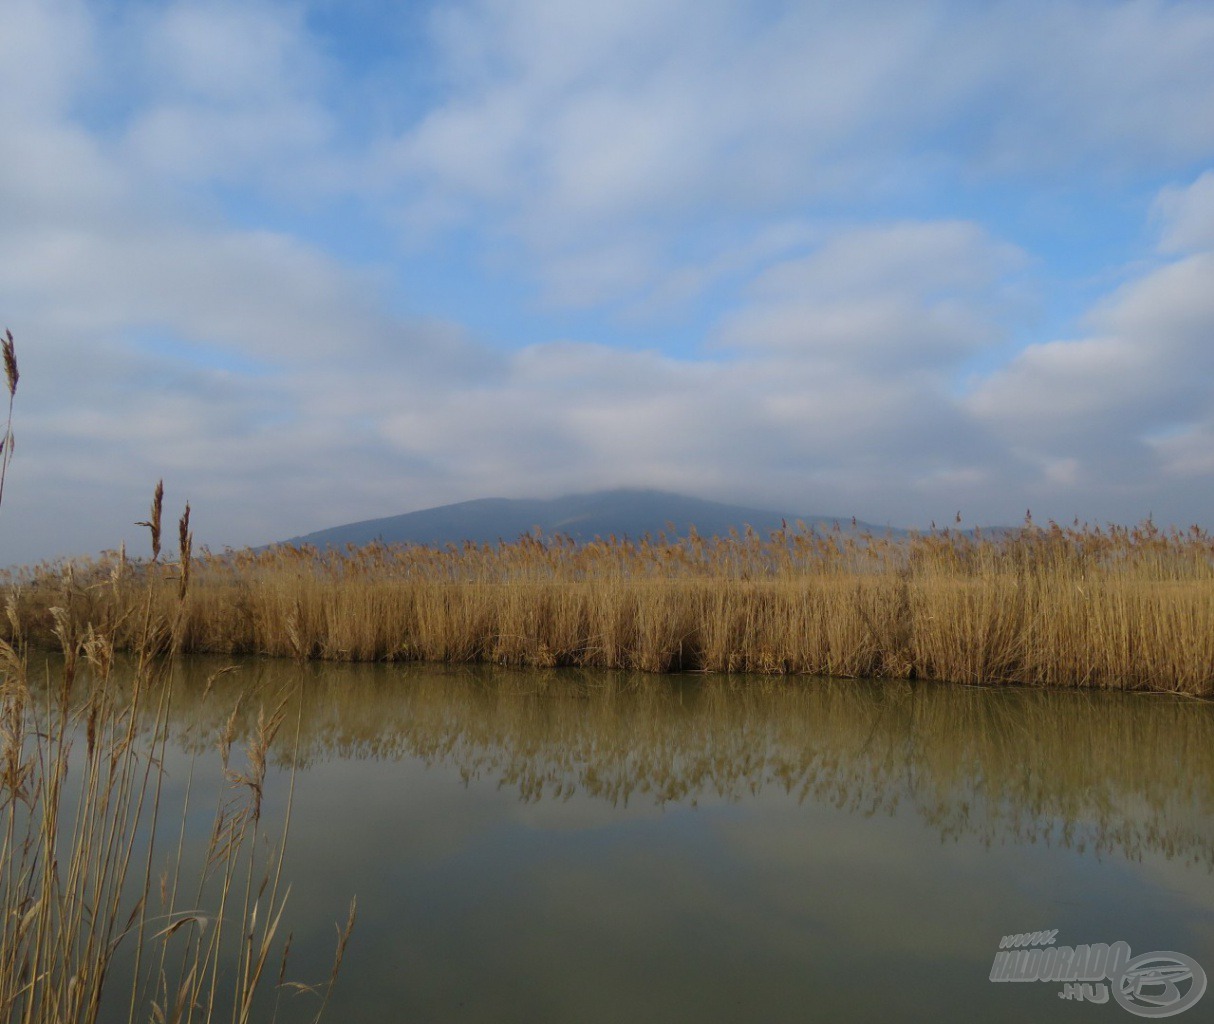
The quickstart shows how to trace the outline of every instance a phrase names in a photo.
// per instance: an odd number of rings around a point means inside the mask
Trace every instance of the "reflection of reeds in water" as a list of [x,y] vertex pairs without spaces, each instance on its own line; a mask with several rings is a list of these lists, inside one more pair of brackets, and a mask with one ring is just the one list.
[[[358,666],[300,671],[260,660],[217,685],[282,687],[290,674],[301,719],[300,757],[305,763],[333,758],[416,758],[456,766],[466,779],[488,778],[517,791],[523,800],[561,799],[577,793],[614,803],[742,799],[765,790],[863,815],[915,813],[944,837],[976,836],[987,842],[1039,842],[1137,857],[1150,852],[1214,866],[1214,707],[1167,697],[1036,690],[959,688],[888,681],[870,684],[723,677],[663,678],[604,672],[490,672],[485,670]],[[203,742],[223,724],[190,699],[200,686],[184,666],[174,709]]]
[[1214,541],[1200,530],[1166,534],[1147,524],[1134,530],[1026,526],[1007,537],[987,539],[945,531],[898,541],[800,529],[714,539],[611,541],[579,546],[560,538],[448,549],[370,547],[338,553],[288,548],[193,557],[189,595],[179,607],[177,564],[128,564],[115,556],[76,566],[70,581],[63,565],[37,566],[8,581],[23,629],[45,638],[51,626],[48,609],[71,583],[94,618],[114,622],[121,644],[140,583],[153,582],[159,617],[176,650],[351,660],[415,660],[554,666],[876,677],[1214,693]]

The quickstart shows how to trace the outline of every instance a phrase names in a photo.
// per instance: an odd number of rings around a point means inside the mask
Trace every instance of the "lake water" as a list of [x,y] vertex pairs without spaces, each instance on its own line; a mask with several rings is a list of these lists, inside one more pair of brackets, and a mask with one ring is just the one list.
[[[1129,1021],[1150,1007],[1151,988],[1133,1006],[1082,1001],[1060,981],[992,982],[992,966],[1003,935],[1057,929],[1053,946],[1128,943],[1134,958],[1156,950],[1182,953],[1214,976],[1214,705],[1159,696],[969,688],[906,683],[503,671],[415,666],[296,665],[247,660],[204,693],[206,677],[221,663],[201,659],[176,670],[164,818],[171,821],[193,767],[194,802],[221,778],[213,747],[241,689],[289,702],[266,793],[268,818],[280,816],[291,778],[294,789],[286,874],[292,886],[283,927],[294,931],[289,977],[312,982],[326,977],[338,923],[357,894],[359,918],[325,1020],[343,1022],[498,1022],[1067,1021]],[[310,996],[291,996],[281,1006],[284,1019],[307,1019],[317,1006]],[[1206,995],[1177,1019],[1214,1021],[1214,995]],[[237,743],[256,717],[249,703],[237,715]]]

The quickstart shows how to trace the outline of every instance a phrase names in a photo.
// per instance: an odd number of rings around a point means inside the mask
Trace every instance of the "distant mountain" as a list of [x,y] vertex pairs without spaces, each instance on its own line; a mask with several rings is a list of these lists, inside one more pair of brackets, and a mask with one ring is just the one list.
[[[647,533],[655,537],[661,532],[685,536],[692,525],[705,537],[728,534],[732,527],[742,532],[748,525],[763,536],[780,528],[783,520],[794,530],[797,519],[823,530],[838,524],[852,530],[852,521],[802,515],[732,505],[653,490],[623,489],[564,496],[545,500],[509,499],[480,499],[339,526],[292,538],[286,544],[341,548],[349,544],[359,546],[375,541],[392,544],[444,545],[448,543],[513,541],[537,528],[547,537],[560,533],[580,542],[612,536],[638,539]],[[885,528],[857,522],[856,529],[884,533]]]

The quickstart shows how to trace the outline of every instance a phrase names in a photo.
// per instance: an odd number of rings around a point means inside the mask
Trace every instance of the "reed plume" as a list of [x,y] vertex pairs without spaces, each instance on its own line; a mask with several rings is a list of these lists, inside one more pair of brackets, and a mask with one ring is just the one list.
[[6,384],[9,396],[7,416],[3,434],[0,438],[0,505],[2,505],[5,480],[13,452],[14,440],[12,430],[12,419],[15,395],[19,378],[18,367],[15,354],[15,344],[11,330],[6,329],[3,337],[0,341],[0,349],[2,349]]

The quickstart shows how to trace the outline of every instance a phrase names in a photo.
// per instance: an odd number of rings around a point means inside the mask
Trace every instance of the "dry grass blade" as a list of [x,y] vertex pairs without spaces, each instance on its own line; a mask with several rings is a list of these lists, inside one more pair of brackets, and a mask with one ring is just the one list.
[[173,923],[165,928],[153,934],[151,938],[158,939],[170,937],[187,925],[196,924],[201,932],[205,932],[210,923],[210,918],[206,915],[198,913],[186,913]]
[[348,917],[344,928],[338,928],[338,938],[332,968],[326,985],[324,998],[314,1020],[319,1021],[327,1006],[339,973],[357,917],[357,897],[351,900]]

